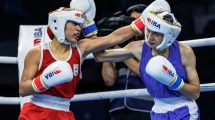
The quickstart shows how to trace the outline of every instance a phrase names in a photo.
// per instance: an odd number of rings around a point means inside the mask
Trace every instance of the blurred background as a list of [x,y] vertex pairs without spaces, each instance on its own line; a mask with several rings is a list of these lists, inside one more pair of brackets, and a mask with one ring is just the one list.
[[[0,0],[0,5],[0,56],[8,56],[17,57],[19,25],[46,25],[48,20],[48,13],[53,10],[62,6],[69,7],[70,0],[38,0],[34,1],[28,0]],[[169,3],[173,12],[178,20],[182,25],[182,30],[178,38],[179,41],[213,37],[215,36],[215,0],[167,0]],[[93,60],[86,60],[83,65],[82,69],[83,75],[83,79],[79,82],[76,94],[95,92],[107,91],[110,89],[105,86],[101,76],[101,63],[97,63]],[[109,100],[98,100],[96,101],[75,102],[71,103],[71,109],[74,113],[77,120],[108,120],[108,108]],[[197,70],[199,74],[201,84],[206,83],[213,83],[215,80],[213,76],[215,72],[215,46],[209,46],[207,47],[203,47],[193,48],[197,59]],[[18,97],[18,64],[0,64],[1,69],[0,70],[1,75],[0,84],[0,96],[11,97]],[[96,22],[105,17],[109,17],[113,15],[114,12],[126,10],[129,6],[140,3],[149,5],[154,0],[95,0],[97,11],[95,20]],[[207,92],[201,93],[201,95],[197,102],[200,108],[202,120],[212,120],[215,116],[215,91]],[[17,119],[20,111],[20,105],[0,105],[0,114],[2,118],[6,118],[9,120],[13,120]]]

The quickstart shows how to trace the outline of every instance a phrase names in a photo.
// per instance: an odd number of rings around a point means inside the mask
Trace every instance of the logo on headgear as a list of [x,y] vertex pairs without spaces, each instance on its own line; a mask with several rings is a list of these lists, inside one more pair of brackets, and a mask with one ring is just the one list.
[[79,13],[75,13],[74,16],[78,17],[80,17],[78,18],[83,17],[83,15]]
[[172,77],[174,77],[174,73],[169,69],[168,68],[167,66],[163,65],[163,71]]
[[147,18],[147,22],[154,26],[155,27],[160,29],[160,24],[150,18]]
[[170,34],[174,37],[175,36],[175,32],[174,29],[170,29],[169,31],[169,35]]

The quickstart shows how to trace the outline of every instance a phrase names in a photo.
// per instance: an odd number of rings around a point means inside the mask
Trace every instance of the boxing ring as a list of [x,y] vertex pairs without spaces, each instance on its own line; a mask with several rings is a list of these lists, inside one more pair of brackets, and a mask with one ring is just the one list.
[[[20,28],[19,36],[18,51],[18,57],[0,56],[0,63],[3,64],[18,64],[19,70],[19,80],[20,80],[23,67],[24,59],[25,55],[27,54],[28,50],[38,44],[47,41],[45,40],[50,40],[45,32],[47,27],[46,25],[30,26],[26,26],[21,25]],[[71,102],[82,101],[97,100],[101,100],[114,98],[131,97],[135,97],[142,96],[140,97],[146,98],[150,97],[150,96],[146,89],[132,89],[128,90],[111,91],[103,92],[88,93],[82,94],[76,94],[71,100]],[[181,42],[188,45],[189,46],[194,48],[194,47],[215,46],[215,37],[211,37],[213,38],[209,38],[197,39],[193,40],[179,41]],[[6,97],[0,96],[0,104],[13,105],[19,105],[19,103],[22,107],[22,104],[29,100],[30,96],[24,97]],[[215,91],[215,83],[207,83],[205,84],[201,84],[200,87],[200,91],[203,92]],[[93,59],[93,55],[91,54],[84,59]]]

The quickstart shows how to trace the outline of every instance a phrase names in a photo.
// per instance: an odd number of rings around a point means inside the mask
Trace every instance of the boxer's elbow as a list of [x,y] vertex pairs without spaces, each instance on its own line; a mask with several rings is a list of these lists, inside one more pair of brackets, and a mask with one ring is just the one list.
[[200,96],[200,90],[195,90],[190,96],[189,94],[189,98],[193,100],[197,100]]
[[110,87],[113,86],[115,82],[113,81],[104,81],[106,86]]
[[102,56],[102,52],[98,52],[93,54],[94,56],[94,58],[96,62],[104,62],[104,57]]
[[191,99],[196,100],[200,97],[200,85],[197,85],[195,88],[193,96],[193,98]]
[[200,96],[200,92],[196,92],[192,97],[191,99],[193,100],[197,100]]
[[21,88],[19,88],[19,94],[22,98],[23,97],[27,96],[26,92]]
[[19,86],[19,95],[22,97],[28,96],[34,94],[36,92],[33,90],[29,90],[32,88],[28,88],[25,86]]
[[94,58],[96,62],[102,62],[102,58],[99,56],[95,56],[94,54]]

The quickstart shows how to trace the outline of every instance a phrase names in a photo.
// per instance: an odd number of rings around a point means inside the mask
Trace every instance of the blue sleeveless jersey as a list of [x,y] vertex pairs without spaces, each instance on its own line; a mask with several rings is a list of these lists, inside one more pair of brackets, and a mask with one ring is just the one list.
[[[139,67],[141,77],[145,84],[149,93],[152,97],[159,98],[168,98],[175,97],[184,96],[184,95],[177,91],[172,90],[168,88],[169,87],[161,83],[154,79],[146,73],[145,69],[148,62],[153,56],[152,57],[152,52],[150,46],[149,46],[144,42],[142,49],[142,55],[140,65],[140,69]],[[170,51],[167,59],[170,61],[170,62],[175,68],[178,75],[183,78],[184,82],[188,82],[186,73],[185,69],[182,64],[180,52],[178,41],[175,41],[170,47]]]

